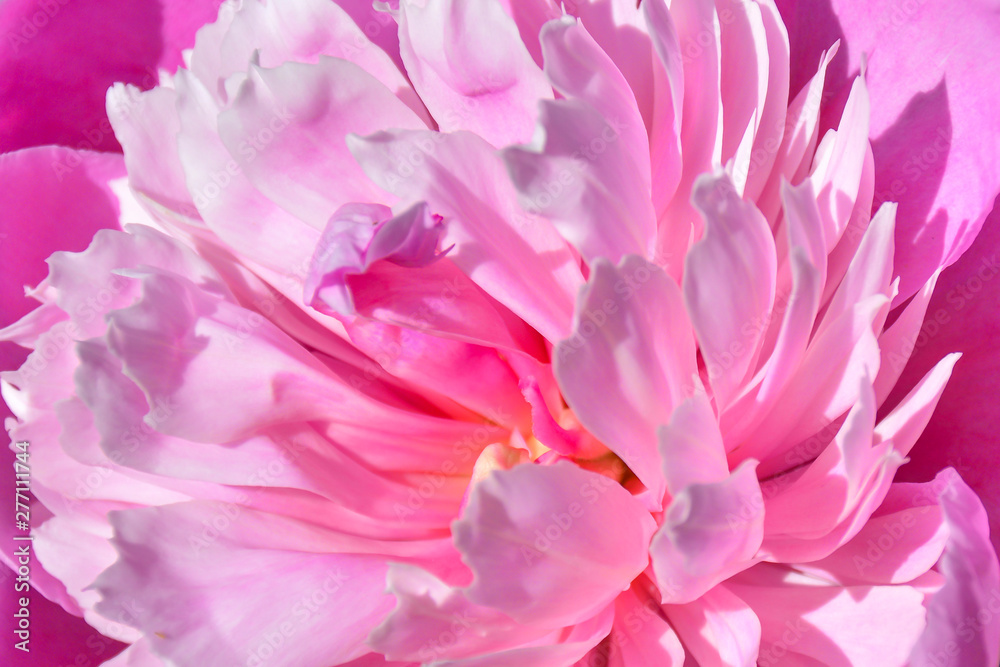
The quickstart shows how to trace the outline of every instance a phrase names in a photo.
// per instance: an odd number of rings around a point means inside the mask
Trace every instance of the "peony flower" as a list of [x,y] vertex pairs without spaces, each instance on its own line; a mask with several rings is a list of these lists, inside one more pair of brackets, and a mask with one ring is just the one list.
[[[82,229],[102,228],[84,252],[55,252],[32,295],[41,305],[0,332],[1,338],[32,350],[20,368],[1,375],[12,441],[31,451],[36,583],[105,636],[131,645],[109,665],[861,665],[996,665],[1000,644],[1000,573],[983,505],[954,469],[936,465],[932,481],[894,482],[933,413],[959,356],[943,349],[924,372],[901,379],[945,265],[970,245],[982,220],[971,195],[947,222],[919,220],[920,205],[882,197],[878,176],[901,168],[879,141],[866,78],[885,75],[876,58],[844,87],[832,65],[845,45],[832,38],[810,62],[795,60],[782,17],[771,3],[526,3],[393,2],[379,7],[321,0],[249,1],[222,5],[217,22],[201,29],[183,67],[148,92],[120,83],[109,90],[107,111],[125,162],[89,155],[56,190],[95,215]],[[3,157],[13,174],[62,155],[65,149],[36,149]],[[938,233],[942,247],[926,248],[920,234]]]

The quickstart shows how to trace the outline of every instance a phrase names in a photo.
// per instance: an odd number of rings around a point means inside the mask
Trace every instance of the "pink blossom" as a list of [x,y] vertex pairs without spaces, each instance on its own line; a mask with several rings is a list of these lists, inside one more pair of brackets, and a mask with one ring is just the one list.
[[[176,70],[148,92],[120,83],[108,90],[106,110],[124,158],[88,154],[51,202],[82,201],[84,252],[55,252],[30,296],[41,305],[0,331],[0,339],[32,350],[19,368],[0,375],[12,441],[30,443],[37,587],[105,636],[131,645],[107,665],[724,665],[995,665],[1000,651],[1000,571],[983,505],[947,461],[924,458],[915,481],[895,480],[937,407],[960,354],[936,344],[919,373],[905,367],[933,304],[942,268],[973,243],[998,187],[995,173],[961,191],[975,158],[948,158],[937,196],[958,198],[942,222],[928,193],[895,202],[880,188],[907,169],[887,127],[915,112],[885,95],[890,58],[864,60],[854,41],[832,39],[812,55],[773,4],[690,0],[565,4],[402,0],[377,6],[320,0],[226,2]],[[21,178],[69,150],[35,148],[2,156],[0,167]],[[965,109],[956,112],[955,142],[982,119]],[[789,2],[790,26],[810,12]]]

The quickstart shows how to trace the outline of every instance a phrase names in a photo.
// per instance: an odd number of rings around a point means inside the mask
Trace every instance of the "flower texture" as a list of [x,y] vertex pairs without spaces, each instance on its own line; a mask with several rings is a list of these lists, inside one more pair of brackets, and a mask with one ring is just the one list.
[[[434,0],[336,4],[323,0],[250,0],[223,4],[217,21],[201,29],[183,67],[148,91],[117,83],[108,93],[106,109],[125,162],[92,154],[57,180],[115,213],[83,252],[56,252],[31,296],[42,304],[0,334],[32,351],[20,369],[2,374],[11,439],[29,443],[40,524],[34,530],[39,586],[108,637],[132,644],[108,665],[491,666],[996,665],[1000,648],[1000,572],[983,506],[953,468],[938,468],[932,482],[893,482],[939,401],[959,354],[945,354],[905,385],[899,382],[943,267],[970,245],[981,222],[972,213],[937,228],[940,247],[896,247],[921,235],[896,223],[905,205],[875,194],[879,162],[863,56],[832,113],[827,77],[841,44],[834,38],[809,62],[791,63],[788,33],[773,3],[692,0],[576,3]],[[25,160],[52,160],[60,148],[5,156],[10,171]]]

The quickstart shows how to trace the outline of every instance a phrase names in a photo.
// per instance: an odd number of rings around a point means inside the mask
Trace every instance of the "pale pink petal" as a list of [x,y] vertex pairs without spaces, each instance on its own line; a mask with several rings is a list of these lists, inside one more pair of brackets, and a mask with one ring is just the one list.
[[[757,36],[760,28],[755,28],[753,33],[758,45],[757,50],[758,58],[767,53],[766,63],[758,64],[759,72],[762,64],[767,64],[766,76],[758,75],[759,79],[766,79],[766,92],[762,95],[758,92],[758,109],[757,124],[746,181],[745,196],[757,198],[763,190],[774,165],[778,163],[778,149],[788,129],[786,114],[789,98],[788,84],[789,80],[789,47],[787,33],[775,6],[769,2],[760,2],[753,5],[736,3],[756,23],[755,13],[759,11],[765,39],[762,44]],[[758,82],[758,91],[762,88]]]
[[584,0],[570,4],[566,3],[562,6],[567,15],[578,18],[600,47],[612,60],[630,86],[636,105],[648,130],[655,121],[652,58],[655,57],[642,11],[642,6],[629,0]]
[[872,220],[872,207],[874,203],[874,158],[870,145],[865,152],[858,191],[853,210],[848,218],[846,227],[839,241],[829,254],[826,284],[822,301],[827,302],[847,272]]
[[396,23],[388,13],[376,11],[371,3],[348,0],[339,3],[322,0],[286,0],[278,3],[249,0],[235,8],[224,6],[218,23],[200,32],[191,57],[191,70],[213,93],[218,91],[223,100],[227,95],[227,77],[245,72],[254,56],[263,67],[273,68],[287,62],[315,63],[323,55],[347,60],[361,67],[394,93],[423,119],[429,121],[426,110],[403,74],[398,48]]
[[[748,330],[763,333],[765,361],[751,383],[723,415],[721,421],[731,443],[738,443],[751,432],[772,409],[781,391],[793,377],[804,356],[811,338],[819,305],[826,265],[825,247],[814,195],[807,181],[795,188],[783,183],[782,198],[784,205],[788,252],[786,256],[790,270],[778,273],[782,280],[771,315],[745,325]],[[776,316],[784,310],[779,324]]]
[[477,11],[451,0],[422,5],[410,0],[402,0],[398,12],[400,51],[409,77],[442,132],[470,130],[498,148],[528,140],[532,135],[538,99],[551,99],[552,91],[544,76],[519,38],[517,26],[496,0],[486,0],[475,7]]
[[252,66],[230,107],[219,115],[218,133],[236,163],[256,189],[280,206],[314,227],[321,227],[341,205],[356,201],[380,201],[383,197],[350,156],[345,139],[349,133],[368,134],[383,128],[424,129],[424,123],[373,76],[346,60],[323,57],[314,65],[289,63],[270,69]]
[[208,228],[237,253],[259,265],[277,272],[295,283],[289,291],[295,292],[294,300],[301,300],[301,285],[309,266],[309,261],[320,235],[320,228],[311,226],[289,214],[254,188],[236,161],[223,144],[218,135],[218,116],[220,108],[204,85],[184,70],[180,70],[175,80],[178,97],[178,114],[182,131],[178,139],[180,160],[183,167],[188,190],[199,213]]
[[[723,162],[736,158],[734,178],[742,195],[746,183],[753,177],[747,196],[751,199],[757,194],[771,160],[762,146],[766,136],[774,136],[782,130],[780,120],[776,124],[777,113],[783,113],[787,105],[787,85],[782,86],[781,78],[787,74],[785,46],[778,46],[782,40],[776,35],[769,37],[764,18],[764,9],[758,4],[726,0],[717,4],[720,17],[720,46],[721,64],[719,84],[723,108],[721,158]],[[738,159],[738,148],[745,138],[751,139],[746,144],[745,161]],[[757,164],[753,162],[753,146],[757,145]],[[768,23],[773,22],[773,15],[768,13]],[[772,24],[771,32],[779,30]],[[772,72],[777,80],[771,82]],[[776,61],[772,68],[772,58]]]
[[855,305],[829,326],[824,335],[811,341],[805,356],[790,380],[774,402],[774,408],[747,439],[731,453],[738,460],[751,457],[761,460],[763,470],[767,475],[783,470],[780,458],[795,446],[835,421],[858,401],[858,383],[867,382],[877,373],[879,360],[877,343],[872,331],[872,323],[889,300],[884,295],[875,295]]
[[875,584],[892,584],[907,583],[928,572],[937,563],[948,539],[948,531],[938,499],[939,491],[933,483],[921,484],[892,484],[885,499],[862,530],[850,541],[826,558],[797,566],[802,571],[832,578],[842,583],[863,582]]
[[721,481],[688,485],[676,493],[665,509],[664,519],[650,546],[651,562],[666,604],[680,604],[692,602],[735,573],[752,565],[764,534],[764,502],[757,479],[755,462],[746,461],[729,476]]
[[775,560],[784,562],[807,561],[824,557],[856,534],[884,497],[893,474],[903,460],[888,441],[872,446],[875,413],[874,396],[870,386],[862,382],[859,392],[859,401],[852,409],[833,442],[797,477],[786,483],[780,478],[771,482],[771,488],[765,488],[765,535],[763,551]]
[[[615,262],[628,253],[649,257],[652,251],[656,225],[650,198],[649,148],[645,130],[625,80],[581,25],[568,21],[548,23],[541,36],[546,62],[546,74],[566,100],[542,102],[537,138],[526,147],[505,149],[504,157],[525,209],[548,217],[589,262],[601,256]],[[591,74],[581,77],[580,71]]]
[[466,667],[502,666],[510,663],[544,666],[570,663],[573,654],[580,655],[607,633],[612,614],[610,607],[590,620],[572,628],[553,630],[536,625],[519,624],[502,612],[472,603],[461,589],[452,588],[428,572],[410,566],[394,565],[389,568],[388,587],[398,600],[397,608],[370,636],[369,643],[391,659],[413,659],[424,663],[445,664]]
[[613,600],[648,564],[647,548],[654,524],[647,511],[615,481],[563,461],[550,466],[527,464],[494,473],[476,485],[462,517],[453,527],[455,542],[476,577],[466,595],[471,601],[503,611],[520,622],[551,628],[569,625],[591,617]]
[[991,665],[997,662],[1000,651],[1000,567],[997,562],[997,556],[990,542],[987,516],[982,503],[951,467],[939,473],[934,485],[943,484],[945,488],[940,491],[940,501],[949,535],[938,570],[945,576],[945,584],[931,599],[927,609],[928,626],[909,658],[913,667],[923,667],[937,664],[960,665]]
[[768,316],[774,301],[776,265],[774,242],[767,222],[753,205],[740,199],[727,175],[713,174],[699,178],[691,199],[706,219],[706,233],[702,240],[692,248],[686,259],[683,284],[685,303],[698,339],[700,355],[704,361],[716,403],[722,410],[734,398],[738,388],[757,357],[762,336],[760,329],[746,331],[749,325]]
[[[247,510],[234,516],[226,507],[204,502],[122,512],[112,515],[116,533],[114,543],[121,557],[117,563],[101,575],[94,585],[104,598],[97,608],[111,616],[127,613],[129,624],[141,629],[155,652],[176,663],[219,666],[245,663],[254,656],[263,663],[280,647],[282,657],[298,665],[324,667],[369,653],[363,642],[368,633],[391,609],[391,598],[382,593],[387,568],[383,558],[376,556],[313,552],[291,525],[286,528],[280,545],[274,545]],[[330,623],[337,623],[338,633],[323,632]],[[341,609],[351,608],[350,618],[342,618]],[[281,576],[259,576],[261,572],[281,572]]]
[[653,63],[654,91],[653,107],[655,111],[648,130],[652,173],[652,201],[659,220],[673,197],[682,174],[683,166],[680,141],[681,116],[683,111],[684,77],[683,60],[677,33],[671,14],[663,0],[656,0],[640,4],[656,57]]
[[155,210],[173,212],[186,222],[197,221],[198,215],[187,188],[178,152],[177,134],[181,131],[177,108],[177,94],[173,89],[160,87],[144,92],[132,86],[117,84],[108,90],[107,112],[116,137],[122,146],[129,178],[129,184],[141,199],[147,199]]
[[660,268],[636,256],[627,256],[617,267],[601,259],[593,266],[590,278],[581,295],[575,318],[573,335],[557,345],[554,351],[554,369],[565,399],[585,428],[624,460],[657,499],[662,498],[665,487],[657,447],[657,428],[669,421],[672,408],[693,391],[693,379],[696,371],[694,344],[678,286]]
[[832,667],[855,667],[859,665],[880,665],[902,667],[907,664],[907,657],[925,626],[925,612],[922,592],[908,586],[845,586],[798,573],[783,566],[761,564],[738,575],[726,585],[752,608],[760,619],[761,637],[758,665],[783,665],[785,659],[798,661],[790,664],[820,664]]
[[769,220],[774,218],[781,204],[779,189],[783,179],[798,185],[811,165],[811,160],[819,135],[819,121],[822,108],[823,93],[827,70],[839,47],[839,43],[833,43],[819,56],[819,69],[809,74],[810,78],[790,103],[786,111],[784,132],[780,144],[776,150],[775,166],[763,191],[758,199],[758,206]]
[[821,336],[825,329],[855,304],[874,295],[881,294],[891,298],[892,294],[890,287],[893,271],[893,236],[896,206],[892,204],[884,204],[872,219],[839,285],[826,306],[826,311],[817,327],[816,336]]
[[516,197],[499,156],[481,139],[469,133],[441,134],[418,132],[382,132],[364,139],[352,136],[348,141],[354,155],[367,173],[378,185],[407,202],[427,201],[431,212],[444,217],[447,231],[442,239],[443,247],[456,246],[448,257],[491,296],[508,307],[552,342],[569,334],[575,293],[582,283],[582,277],[570,248],[547,221],[523,213],[516,203]]
[[816,162],[809,178],[817,195],[828,250],[832,250],[848,225],[861,185],[865,155],[869,148],[868,133],[870,110],[870,100],[864,80],[859,77],[854,83],[837,130],[828,132],[817,151]]
[[753,667],[756,663],[761,635],[761,623],[754,611],[725,584],[714,588],[697,600],[685,605],[664,605],[663,609],[670,623],[685,646],[690,657],[703,667]]
[[167,663],[153,651],[148,640],[142,639],[137,642],[132,644],[124,651],[118,654],[115,658],[101,663],[101,667],[166,667]]
[[74,525],[73,517],[54,516],[34,531],[33,551],[39,562],[47,572],[66,584],[68,593],[79,603],[89,624],[104,635],[116,640],[129,643],[137,641],[142,634],[113,615],[105,617],[94,610],[94,605],[100,601],[99,593],[89,587],[100,573],[116,561],[117,553],[107,539],[110,535],[95,535]]
[[[675,101],[682,99],[680,133],[683,170],[677,191],[683,193],[692,192],[698,177],[707,172],[714,172],[722,166],[721,156],[722,134],[721,126],[722,104],[719,85],[721,60],[718,32],[719,15],[712,0],[682,0],[671,3],[670,10],[680,46],[684,72],[683,81],[671,80],[671,86],[683,83],[684,93],[675,97]],[[671,275],[679,279],[691,240],[700,238],[704,226],[697,212],[687,196],[675,196],[666,211],[661,214],[656,255],[671,267]]]
[[632,90],[616,64],[594,39],[582,22],[567,18],[545,24],[540,36],[545,73],[554,87],[563,97],[584,102],[593,107],[604,120],[620,131],[620,139],[624,145],[623,152],[630,157],[638,182],[637,187],[648,196],[650,181],[649,147],[646,129]]
[[724,444],[717,420],[708,397],[701,391],[696,391],[694,395],[680,403],[670,417],[669,423],[660,427],[658,434],[663,473],[668,491],[675,496],[691,484],[709,484],[725,480],[729,474],[729,467],[726,459]]

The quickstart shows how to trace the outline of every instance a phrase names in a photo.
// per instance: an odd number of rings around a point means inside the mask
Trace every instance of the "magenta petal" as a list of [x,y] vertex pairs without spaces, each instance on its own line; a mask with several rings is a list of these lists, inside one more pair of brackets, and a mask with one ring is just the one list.
[[148,89],[159,83],[158,68],[173,71],[181,62],[181,50],[193,45],[196,28],[214,19],[221,0],[183,0],[175,3],[162,0],[54,0],[50,2],[15,0],[0,6],[0,31],[4,36],[0,49],[0,94],[4,101],[0,119],[0,152],[47,144],[60,144],[82,149],[113,151],[120,149],[105,112],[105,92],[114,82],[124,82]]
[[[778,3],[787,24],[793,53],[793,91],[802,85],[818,55],[838,38],[843,40],[841,54],[831,68],[840,73],[857,72],[864,54],[868,59],[866,76],[872,99],[871,133],[876,165],[876,202],[899,201],[896,262],[902,277],[899,302],[913,294],[940,266],[952,263],[971,245],[993,205],[1000,181],[1000,121],[994,111],[1000,99],[1000,80],[992,63],[983,61],[982,54],[994,45],[1000,30],[1000,19],[991,3],[973,3],[957,12],[951,4],[938,0],[903,6],[893,3],[861,3],[844,0],[813,2],[782,0]],[[831,82],[833,99],[843,99],[847,82],[841,76]]]
[[997,315],[1000,309],[1000,257],[997,253],[1000,241],[1000,211],[999,207],[992,213],[979,238],[964,257],[940,274],[923,323],[904,341],[913,351],[894,392],[887,400],[887,405],[892,406],[948,353],[958,352],[962,354],[923,433],[909,454],[910,463],[900,469],[900,481],[929,481],[943,467],[954,466],[987,507],[994,547],[1000,550],[1000,483],[993,472],[1000,463],[996,434],[1000,428],[1000,414],[995,397],[1000,389],[1000,359],[996,347]]
[[0,222],[0,261],[3,267],[0,295],[1,325],[7,325],[36,306],[37,302],[24,297],[24,287],[37,285],[45,276],[46,268],[44,261],[51,253],[61,250],[77,252],[85,248],[97,230],[105,228],[118,229],[119,203],[108,185],[110,180],[124,176],[124,166],[120,156],[82,152],[56,147],[41,147],[0,155],[0,179],[4,184],[0,200],[0,207],[4,212]]

